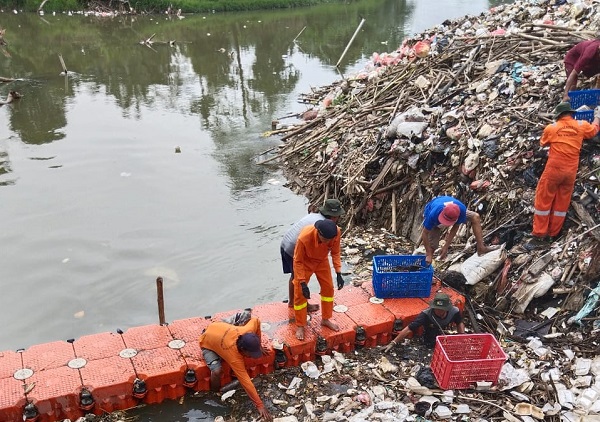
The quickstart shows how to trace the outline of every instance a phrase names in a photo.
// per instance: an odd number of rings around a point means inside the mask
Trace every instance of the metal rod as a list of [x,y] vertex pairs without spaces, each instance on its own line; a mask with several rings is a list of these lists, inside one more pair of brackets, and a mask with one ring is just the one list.
[[347,52],[349,48],[365,21],[364,17],[362,19],[358,26],[349,42],[346,47],[341,56],[336,64],[336,67],[338,67],[343,58]]
[[159,323],[161,326],[166,324],[165,323],[164,302],[163,291],[163,278],[159,276],[156,280],[157,290],[158,311],[159,317]]

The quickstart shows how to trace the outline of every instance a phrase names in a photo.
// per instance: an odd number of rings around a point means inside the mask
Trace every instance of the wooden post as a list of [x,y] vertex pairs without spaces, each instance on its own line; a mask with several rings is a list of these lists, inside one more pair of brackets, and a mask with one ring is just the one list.
[[347,52],[349,48],[365,21],[364,17],[362,19],[349,42],[335,66],[338,67],[343,58]]
[[161,326],[166,324],[165,323],[164,302],[163,291],[163,278],[159,276],[156,280],[157,288],[158,313],[159,315],[159,323]]
[[392,207],[392,219],[391,230],[393,234],[396,234],[396,199],[395,190],[393,190],[392,193],[391,197]]

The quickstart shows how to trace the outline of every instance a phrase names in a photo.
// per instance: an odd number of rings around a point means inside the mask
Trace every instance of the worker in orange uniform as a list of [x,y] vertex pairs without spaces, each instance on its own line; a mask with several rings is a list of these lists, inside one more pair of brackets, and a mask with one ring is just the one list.
[[[579,75],[581,73],[588,77],[592,77],[600,73],[600,39],[594,39],[580,42],[570,49],[565,56],[564,63],[567,79],[563,96],[563,101],[569,101],[568,92],[576,89]],[[597,80],[596,86],[599,84]]]
[[553,238],[559,235],[561,230],[569,207],[578,169],[580,151],[584,139],[592,138],[598,133],[600,126],[600,108],[595,109],[593,123],[573,119],[574,111],[568,102],[560,102],[555,109],[555,122],[546,126],[540,141],[542,147],[549,146],[548,160],[536,188],[532,236],[535,237],[530,242],[534,247],[547,240],[546,236]]
[[333,221],[326,219],[317,221],[314,225],[303,228],[299,234],[294,252],[293,266],[294,270],[294,306],[296,325],[296,336],[299,340],[303,340],[307,323],[307,301],[310,297],[310,291],[308,285],[311,276],[315,274],[320,286],[322,320],[321,325],[329,328],[334,331],[339,331],[339,326],[332,321],[334,288],[328,256],[331,254],[333,264],[337,277],[337,284],[338,290],[342,288],[344,284],[341,272],[340,243],[341,231]]
[[261,336],[260,321],[256,318],[252,318],[243,326],[237,326],[224,322],[212,322],[200,336],[199,341],[204,359],[211,372],[210,385],[212,391],[219,391],[221,384],[221,378],[223,371],[221,364],[223,360],[227,363],[250,398],[256,406],[261,417],[268,422],[273,418],[264,405],[246,369],[244,362],[244,357],[259,358],[268,353],[261,345]]

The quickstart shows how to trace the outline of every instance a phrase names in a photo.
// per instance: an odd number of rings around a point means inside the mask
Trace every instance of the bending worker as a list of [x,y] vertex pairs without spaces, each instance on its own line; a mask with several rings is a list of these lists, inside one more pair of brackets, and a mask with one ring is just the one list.
[[545,126],[540,142],[541,147],[549,146],[548,160],[536,188],[532,234],[535,238],[529,243],[539,243],[544,241],[546,236],[554,237],[558,236],[561,230],[569,207],[578,169],[580,151],[584,139],[592,138],[598,133],[600,126],[600,108],[595,109],[593,123],[573,119],[574,111],[568,102],[560,102],[555,109],[555,123]]
[[586,77],[592,77],[600,73],[600,39],[593,39],[580,42],[570,49],[565,56],[564,63],[567,78],[563,97],[563,101],[569,101],[568,92],[576,89],[579,73],[583,73]]
[[[294,287],[293,280],[294,276],[293,265],[293,258],[295,246],[300,232],[304,227],[313,225],[318,221],[328,219],[336,223],[341,215],[345,213],[339,200],[335,199],[327,199],[323,205],[318,210],[318,212],[310,212],[305,216],[299,220],[285,233],[280,246],[280,250],[284,274],[290,274],[289,283],[289,297],[288,306],[291,308],[294,304]],[[319,310],[319,305],[309,303],[307,307],[308,312],[315,312]]]
[[345,285],[341,273],[340,243],[341,231],[333,221],[325,219],[318,221],[312,226],[307,226],[301,231],[296,244],[293,261],[294,275],[294,306],[296,325],[296,336],[299,340],[303,340],[307,323],[307,301],[310,297],[310,291],[308,287],[308,283],[312,275],[316,275],[320,287],[322,320],[321,325],[329,328],[334,331],[339,331],[339,327],[331,320],[333,312],[334,288],[328,257],[330,253],[337,278],[338,291]]
[[457,332],[462,335],[465,331],[465,327],[460,310],[456,307],[452,305],[450,298],[446,293],[438,292],[431,302],[429,308],[423,311],[388,344],[384,350],[385,352],[389,352],[392,348],[410,335],[416,333],[419,328],[423,327],[423,338],[424,344],[428,347],[433,347],[435,344],[436,337],[442,333],[440,329],[445,329],[451,324],[456,324]]
[[495,249],[495,247],[486,246],[483,240],[483,237],[479,214],[475,212],[467,210],[465,205],[455,198],[448,196],[441,196],[433,199],[425,205],[422,236],[422,240],[426,253],[426,260],[427,264],[431,264],[433,260],[433,254],[438,247],[441,235],[441,229],[445,227],[451,227],[448,231],[445,239],[445,243],[442,248],[440,254],[440,259],[445,259],[450,245],[454,238],[460,225],[470,221],[476,241],[477,252],[480,256]]
[[237,326],[224,322],[212,322],[201,335],[199,341],[204,359],[211,372],[210,385],[212,391],[220,391],[221,377],[223,373],[222,364],[223,360],[227,363],[250,398],[257,407],[260,417],[267,421],[271,421],[272,417],[264,405],[246,369],[244,362],[244,357],[259,358],[268,353],[261,347],[261,336],[260,321],[256,318],[252,318],[243,326]]

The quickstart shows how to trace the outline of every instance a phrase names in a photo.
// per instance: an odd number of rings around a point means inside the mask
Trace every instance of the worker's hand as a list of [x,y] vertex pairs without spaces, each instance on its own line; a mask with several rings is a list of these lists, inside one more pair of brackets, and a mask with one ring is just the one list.
[[600,119],[600,106],[597,106],[594,110],[594,118],[599,119]]
[[384,352],[387,353],[397,344],[395,340],[393,340],[385,347]]
[[300,283],[300,284],[302,291],[303,296],[307,299],[310,299],[310,291],[306,283],[307,282],[305,282]]
[[570,100],[570,99],[568,95],[568,93],[565,93],[563,96],[563,97],[562,101],[565,102],[571,101]]
[[441,249],[440,254],[439,256],[441,260],[445,260],[447,256],[448,252],[448,248],[445,244]]
[[267,356],[269,353],[269,349],[261,345],[261,352],[263,356]]
[[337,275],[337,284],[338,290],[341,290],[343,287],[345,283],[344,279],[342,278],[342,274],[340,273],[336,273]]
[[272,421],[273,419],[272,415],[269,412],[265,407],[262,407],[257,409],[261,418],[265,421]]
[[425,260],[427,267],[429,264],[430,266],[433,261],[433,254],[426,254]]

